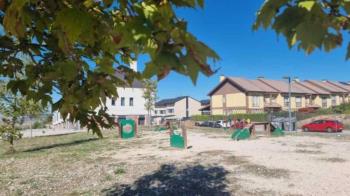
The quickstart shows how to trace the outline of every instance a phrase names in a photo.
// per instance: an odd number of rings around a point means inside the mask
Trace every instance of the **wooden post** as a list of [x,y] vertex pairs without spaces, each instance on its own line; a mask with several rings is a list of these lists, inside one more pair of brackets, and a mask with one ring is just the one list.
[[188,145],[187,142],[187,131],[186,127],[184,123],[181,123],[182,135],[184,139],[184,145],[185,149],[186,149]]
[[271,123],[268,123],[267,126],[267,135],[270,136],[271,134]]
[[250,134],[254,137],[256,137],[256,135],[255,124],[252,124],[252,134]]

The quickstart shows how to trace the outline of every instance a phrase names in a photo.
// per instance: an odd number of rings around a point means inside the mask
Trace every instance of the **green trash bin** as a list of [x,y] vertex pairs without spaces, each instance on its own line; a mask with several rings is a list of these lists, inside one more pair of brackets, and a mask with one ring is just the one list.
[[124,120],[120,120],[121,134],[121,138],[125,139],[130,138],[136,137],[135,136],[135,121],[130,119],[122,119]]
[[285,134],[283,129],[281,128],[275,128],[274,131],[272,131],[271,135],[274,136],[284,136]]
[[250,137],[250,133],[249,129],[245,128],[243,129],[236,129],[231,136],[232,139],[235,140],[241,140],[248,139]]
[[184,138],[180,133],[176,133],[174,130],[174,132],[170,137],[170,143],[171,147],[180,148],[185,148],[185,143]]

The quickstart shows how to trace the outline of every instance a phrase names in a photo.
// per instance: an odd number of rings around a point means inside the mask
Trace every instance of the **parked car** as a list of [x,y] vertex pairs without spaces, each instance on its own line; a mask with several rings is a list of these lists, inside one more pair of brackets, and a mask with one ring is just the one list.
[[200,126],[205,127],[209,127],[210,126],[210,122],[208,121],[204,121],[202,122],[201,122],[197,125]]
[[314,121],[308,124],[303,125],[302,127],[303,131],[311,131],[328,132],[340,132],[344,129],[344,125],[340,122],[336,120],[316,120],[318,121]]
[[231,125],[231,123],[224,120],[218,120],[220,121],[216,121],[216,125],[217,124],[220,126],[217,128],[229,128]]

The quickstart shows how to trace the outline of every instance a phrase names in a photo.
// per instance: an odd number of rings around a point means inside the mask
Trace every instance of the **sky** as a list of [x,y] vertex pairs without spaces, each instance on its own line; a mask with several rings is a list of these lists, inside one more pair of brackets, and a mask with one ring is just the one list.
[[[253,79],[259,76],[263,76],[270,79],[280,79],[284,76],[297,77],[302,80],[305,79],[316,79],[320,80],[324,79],[344,81],[350,81],[350,61],[345,61],[346,46],[348,42],[344,42],[344,47],[334,50],[330,53],[320,51],[316,51],[310,55],[296,49],[289,49],[284,38],[276,35],[276,33],[270,30],[260,30],[256,32],[252,30],[252,25],[255,19],[256,13],[262,4],[264,0],[239,0],[205,0],[205,9],[194,9],[196,10],[185,9],[177,10],[177,14],[188,22],[189,31],[196,35],[198,39],[202,41],[217,52],[222,59],[213,66],[214,69],[220,68],[216,74],[210,77],[201,75],[198,80],[195,87],[189,78],[173,72],[167,77],[158,83],[158,96],[160,99],[177,97],[178,96],[190,96],[197,99],[209,99],[207,95],[219,82],[220,75],[242,77]],[[141,58],[138,63],[140,69],[144,69],[144,62]]]

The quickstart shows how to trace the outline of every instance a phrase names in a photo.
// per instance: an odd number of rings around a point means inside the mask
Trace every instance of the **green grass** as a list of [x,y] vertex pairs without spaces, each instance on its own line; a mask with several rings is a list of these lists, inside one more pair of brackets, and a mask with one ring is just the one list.
[[[92,190],[91,195],[95,195],[95,191],[99,191],[104,186],[113,183],[117,176],[126,173],[123,164],[109,157],[99,156],[106,152],[115,151],[128,148],[128,143],[118,139],[115,131],[105,131],[103,140],[98,137],[86,132],[55,136],[51,136],[28,138],[23,138],[15,143],[16,152],[13,154],[5,154],[9,146],[6,142],[0,141],[0,180],[0,191],[6,195],[21,195],[24,193],[31,195],[47,195],[52,191],[44,187],[52,187],[57,190],[64,191],[68,191],[64,194],[70,194],[74,195],[74,191],[88,196]],[[77,190],[67,189],[61,189],[68,181],[71,184],[77,184],[69,186],[77,187]],[[87,179],[89,183],[98,183],[98,187],[84,186]],[[144,142],[141,138],[139,142]]]
[[6,152],[9,147],[8,143],[4,141],[0,142],[0,160],[3,159],[12,158],[21,159],[29,157],[40,157],[48,154],[55,153],[59,156],[61,155],[64,156],[68,155],[73,158],[77,158],[85,156],[94,151],[95,152],[100,150],[98,149],[109,149],[114,147],[110,145],[111,136],[115,138],[112,132],[105,132],[105,138],[101,139],[89,133],[82,133],[78,133],[65,135],[53,136],[38,137],[32,138],[26,138],[16,141],[15,146],[16,152],[13,154],[6,154]]

